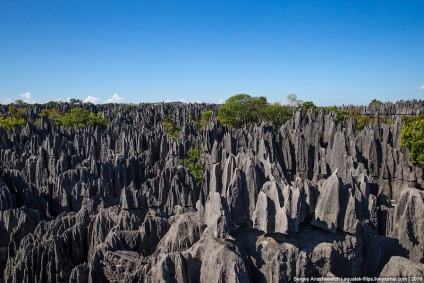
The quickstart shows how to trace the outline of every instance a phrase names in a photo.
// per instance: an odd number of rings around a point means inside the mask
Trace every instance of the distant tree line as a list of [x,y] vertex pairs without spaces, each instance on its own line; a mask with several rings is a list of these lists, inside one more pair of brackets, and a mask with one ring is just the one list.
[[[269,122],[277,129],[294,116],[295,111],[321,110],[311,101],[302,101],[294,94],[289,95],[287,99],[289,103],[285,105],[278,103],[269,104],[265,96],[253,97],[247,94],[237,94],[227,99],[218,111],[217,119],[231,128],[238,128],[248,126],[256,123]],[[101,117],[101,112],[96,114],[88,110],[79,107],[83,102],[77,99],[70,99],[69,104],[72,109],[69,113],[62,112],[56,108],[59,102],[50,102],[44,105],[51,108],[44,110],[39,114],[40,118],[43,116],[54,122],[59,126],[72,127],[83,127],[88,125],[105,129],[109,126],[110,120]],[[402,129],[402,145],[406,147],[411,155],[411,162],[416,166],[424,168],[424,114],[417,117],[403,116],[404,125]],[[27,118],[27,104],[21,100],[17,100],[14,104],[8,106],[8,113],[0,114],[0,128],[4,128],[9,136],[15,128],[24,126],[28,122],[32,122],[36,125],[40,125],[40,119],[32,121]],[[347,110],[333,106],[326,107],[326,111],[333,112],[336,116],[339,122],[354,119],[358,131],[363,130],[366,126],[377,122],[375,117],[360,114],[359,109],[354,107]],[[174,124],[174,115],[166,115],[162,121],[162,125],[170,137],[176,139],[181,130]],[[201,131],[208,123],[213,117],[213,112],[209,110],[202,113],[199,120],[189,117]],[[200,156],[199,151],[192,151],[185,162],[192,165],[196,162],[196,156]],[[190,165],[191,171],[195,174],[198,181],[200,180],[200,169]],[[392,124],[391,120],[384,117],[379,117],[381,123]],[[378,99],[372,99],[370,106],[382,104]],[[130,108],[124,108],[123,113],[129,112]]]
[[58,126],[75,127],[83,127],[89,125],[94,127],[98,127],[102,129],[106,129],[109,126],[110,122],[109,120],[101,117],[102,113],[100,111],[96,114],[88,110],[80,108],[74,108],[68,113],[64,113],[57,111],[53,108],[55,110],[50,110],[48,114],[48,118],[55,120]]
[[0,114],[0,128],[4,128],[9,136],[10,135],[11,135],[15,127],[20,127],[24,126],[27,122],[26,117],[26,110],[25,108],[17,107],[13,105],[9,106],[9,112],[10,116],[8,117],[3,116],[5,115]]
[[19,106],[13,105],[8,106],[9,112],[7,116],[0,114],[0,128],[4,128],[9,136],[12,134],[15,127],[23,127],[27,122],[31,122],[38,126],[41,122],[41,117],[45,117],[50,120],[55,122],[57,126],[74,127],[83,127],[88,125],[105,129],[109,126],[110,122],[109,120],[101,117],[102,113],[100,111],[96,114],[88,110],[76,107],[71,109],[69,113],[62,112],[55,107],[48,109],[42,110],[38,119],[32,120],[27,117],[27,109],[25,108],[25,104]]

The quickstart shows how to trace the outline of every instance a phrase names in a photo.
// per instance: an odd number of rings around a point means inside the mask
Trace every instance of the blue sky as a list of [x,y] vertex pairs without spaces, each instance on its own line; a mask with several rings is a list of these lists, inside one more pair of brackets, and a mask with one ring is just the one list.
[[65,0],[0,0],[0,104],[20,99],[30,102],[46,102],[58,99],[65,101],[69,98],[87,99],[97,103],[108,101],[132,103],[163,101],[207,102],[218,103],[237,93],[245,93],[255,96],[266,96],[270,102],[278,101],[285,103],[288,94],[294,93],[304,101],[314,101],[316,105],[367,104],[374,98],[384,101],[424,99],[424,0],[312,0],[308,1],[196,0],[95,1]]

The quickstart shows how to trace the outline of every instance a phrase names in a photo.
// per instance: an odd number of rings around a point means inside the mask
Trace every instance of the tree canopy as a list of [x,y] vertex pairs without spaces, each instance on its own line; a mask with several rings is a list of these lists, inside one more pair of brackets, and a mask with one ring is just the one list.
[[268,104],[266,97],[262,96],[258,97],[253,97],[247,94],[237,94],[227,99],[225,103],[219,108],[217,119],[223,123],[233,128],[237,128],[260,122],[267,121],[272,122],[274,126],[279,127],[289,119],[292,117],[291,111],[286,107],[278,103],[275,103],[271,105]]
[[225,103],[219,109],[217,119],[231,127],[237,128],[246,125],[260,121],[262,117],[262,110],[267,106],[267,101],[265,97],[252,97],[247,94],[237,94],[227,99]]
[[371,106],[376,105],[382,104],[382,102],[376,99],[373,99],[370,103],[369,105]]
[[278,102],[275,103],[267,106],[265,110],[264,116],[265,120],[271,122],[274,126],[275,128],[279,128],[287,121],[292,118],[292,111],[287,107],[282,105]]
[[72,106],[79,104],[82,104],[83,102],[83,101],[79,99],[71,98],[69,101],[69,102],[71,105]]
[[167,132],[169,137],[173,139],[177,139],[178,136],[181,130],[181,129],[176,126],[174,122],[174,114],[168,114],[163,117],[162,126],[163,126],[165,131]]
[[190,173],[194,178],[198,186],[202,185],[204,170],[205,172],[205,167],[203,163],[201,163],[201,155],[205,152],[199,148],[193,148],[187,151],[187,155],[185,158],[181,159],[181,163],[188,168]]
[[27,121],[26,120],[26,110],[25,108],[17,107],[13,105],[10,105],[8,111],[9,109],[10,116],[6,117],[1,114],[0,115],[0,128],[5,128],[8,135],[12,134],[13,131],[15,127],[21,127],[25,125]]
[[299,99],[298,98],[296,94],[291,94],[287,96],[288,101],[290,105],[294,108],[299,107],[302,103],[303,101]]
[[101,117],[101,112],[97,113],[97,115],[90,111],[85,109],[79,108],[73,108],[70,113],[66,113],[56,118],[56,122],[59,126],[82,127],[88,125],[94,126],[98,126],[99,128],[104,129],[109,126],[110,121]]
[[423,114],[418,117],[404,117],[404,124],[401,132],[402,134],[402,145],[406,147],[409,151],[411,155],[411,163],[418,167],[424,168],[424,116]]

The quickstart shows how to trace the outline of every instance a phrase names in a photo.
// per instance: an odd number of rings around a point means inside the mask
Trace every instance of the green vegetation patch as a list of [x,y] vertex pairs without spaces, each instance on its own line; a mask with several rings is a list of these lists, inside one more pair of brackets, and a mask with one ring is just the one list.
[[97,115],[90,111],[80,108],[73,108],[70,113],[66,113],[62,114],[58,113],[52,113],[53,118],[59,126],[76,127],[83,127],[89,125],[95,127],[97,126],[102,129],[106,129],[109,125],[110,121],[101,117],[101,112],[97,113]]
[[401,145],[405,146],[409,151],[411,155],[411,163],[418,167],[424,168],[424,115],[422,114],[417,117],[404,117],[403,119],[404,123],[403,127],[401,131],[402,135],[402,140]]
[[266,107],[263,115],[265,120],[271,122],[277,130],[279,128],[289,120],[293,117],[293,112],[289,107],[281,105],[280,103],[276,102],[276,103],[269,105]]
[[238,94],[227,99],[225,103],[219,108],[217,119],[231,128],[238,128],[265,121],[272,122],[277,129],[279,127],[292,117],[292,112],[289,107],[283,106],[279,103],[275,103],[271,105],[267,104],[267,100],[264,96],[258,97],[252,97],[247,94]]
[[164,129],[168,134],[168,136],[172,139],[177,139],[179,134],[181,131],[181,129],[175,126],[173,119],[173,114],[170,114],[165,116],[162,119],[162,125]]
[[16,127],[21,127],[25,125],[26,124],[26,120],[23,118],[9,117],[5,118],[4,116],[0,114],[0,128],[4,128],[9,136],[13,133],[13,129]]
[[194,178],[198,186],[201,186],[202,184],[205,167],[203,163],[202,164],[200,158],[204,151],[199,148],[194,148],[187,151],[187,155],[186,158],[182,159],[181,160],[182,165],[186,166],[188,169],[190,173]]
[[209,121],[212,117],[213,115],[213,111],[211,110],[206,110],[208,111],[204,111],[201,115],[200,120],[196,120],[194,116],[194,112],[190,113],[190,118],[196,125],[199,130],[199,131],[203,131],[203,129],[207,127]]
[[382,102],[376,99],[373,99],[370,103],[369,105],[371,106],[376,105],[382,104]]
[[12,134],[15,127],[23,127],[26,123],[27,122],[26,117],[26,109],[24,108],[18,107],[11,105],[13,106],[9,106],[9,109],[10,117],[4,117],[4,116],[0,114],[0,128],[4,128],[9,136]]
[[356,125],[357,130],[359,130],[360,131],[364,129],[367,124],[371,124],[375,123],[375,119],[374,117],[362,115],[357,118],[358,119],[358,123]]

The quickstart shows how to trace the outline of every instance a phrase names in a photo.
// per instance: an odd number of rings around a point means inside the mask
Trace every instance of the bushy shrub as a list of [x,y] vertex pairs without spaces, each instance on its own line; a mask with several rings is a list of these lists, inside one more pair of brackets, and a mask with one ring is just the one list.
[[274,127],[278,129],[279,128],[289,120],[292,118],[293,114],[292,110],[289,107],[281,105],[281,104],[277,102],[275,103],[267,106],[264,110],[263,117],[264,115],[265,120],[271,122],[274,126]]
[[0,128],[4,128],[9,136],[12,134],[15,127],[21,127],[25,125],[27,121],[26,118],[26,109],[24,108],[18,107],[11,105],[9,108],[10,117],[4,117],[4,116],[0,114]]
[[13,133],[13,129],[16,127],[21,127],[25,125],[26,124],[26,120],[24,118],[10,117],[5,118],[4,116],[0,114],[0,128],[4,128],[9,136]]
[[375,123],[375,119],[374,117],[362,115],[358,117],[358,122],[356,126],[357,130],[361,131],[362,130],[364,129],[367,124],[371,124]]
[[201,116],[200,121],[203,127],[206,127],[213,114],[213,111],[211,110],[206,110],[208,111],[204,111]]
[[418,117],[404,117],[404,123],[403,127],[401,131],[402,135],[402,140],[401,145],[405,146],[409,151],[411,155],[411,163],[418,167],[424,168],[424,116],[423,114]]
[[382,102],[376,99],[373,99],[370,103],[369,105],[372,106],[382,104]]
[[190,173],[194,178],[198,186],[201,186],[203,179],[203,175],[205,170],[205,166],[200,161],[201,154],[205,152],[199,148],[194,148],[187,151],[187,157],[181,160],[182,164],[187,167]]
[[306,113],[309,110],[313,110],[311,111],[318,110],[320,109],[311,101],[305,101],[301,103],[300,108],[302,111],[302,112]]
[[26,109],[22,107],[17,107],[12,105],[10,106],[9,107],[9,112],[12,118],[15,119],[25,119],[26,117]]
[[277,129],[279,127],[292,117],[292,112],[289,108],[278,103],[276,103],[269,105],[266,98],[262,96],[260,97],[252,97],[246,94],[238,94],[227,99],[225,103],[219,108],[217,119],[231,128],[237,128],[265,121],[272,122]]
[[60,111],[56,108],[52,108],[50,109],[46,109],[41,111],[41,115],[39,116],[44,116],[51,120],[56,120],[63,116],[64,114],[64,113]]
[[173,120],[173,116],[174,115],[170,114],[165,116],[161,119],[163,120],[162,125],[164,129],[168,134],[168,136],[172,139],[177,139],[178,136],[181,131],[181,129],[177,128]]
[[106,129],[109,125],[110,121],[101,117],[101,113],[94,114],[94,113],[84,109],[80,108],[73,108],[70,113],[66,113],[55,119],[57,124],[60,126],[75,127],[83,127],[89,125],[95,127],[97,126],[102,129]]

